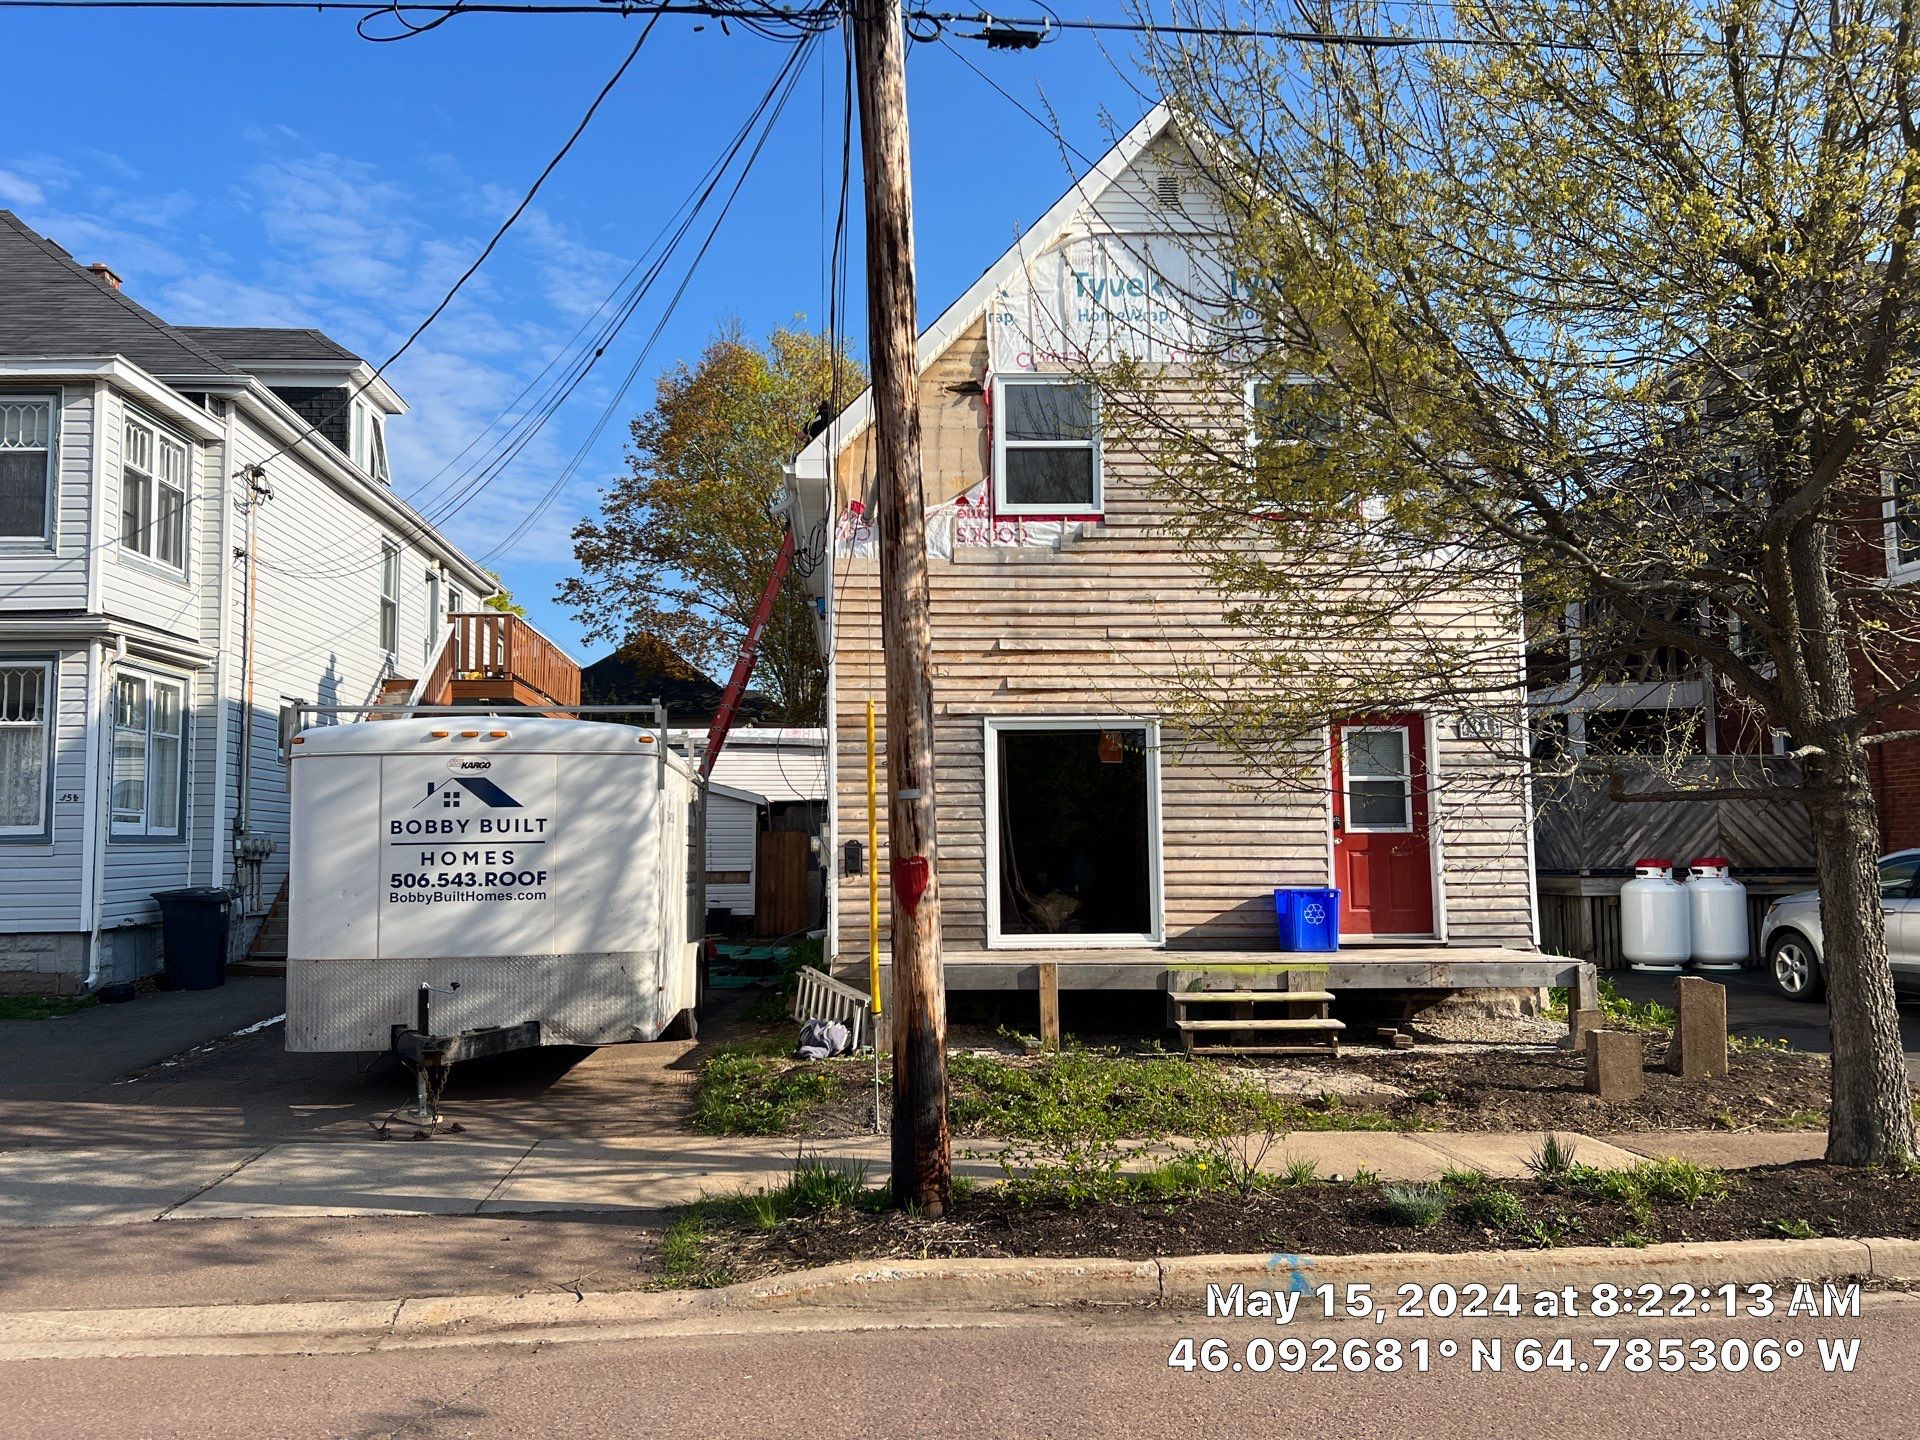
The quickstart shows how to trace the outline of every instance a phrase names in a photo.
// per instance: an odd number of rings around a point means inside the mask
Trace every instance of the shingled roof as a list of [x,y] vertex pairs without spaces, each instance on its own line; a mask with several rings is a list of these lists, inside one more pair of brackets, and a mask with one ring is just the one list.
[[156,377],[176,383],[239,375],[240,371],[187,332],[167,323],[79,264],[58,245],[27,227],[13,212],[0,210],[0,320],[0,354],[16,357],[121,355]]
[[282,328],[183,326],[177,329],[204,348],[244,368],[269,366],[274,362],[342,362],[348,366],[360,364],[362,359],[318,330],[309,328]]

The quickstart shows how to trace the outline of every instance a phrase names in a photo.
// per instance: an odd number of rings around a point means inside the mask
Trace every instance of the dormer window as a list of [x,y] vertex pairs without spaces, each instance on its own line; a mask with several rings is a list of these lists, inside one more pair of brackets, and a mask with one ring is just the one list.
[[1078,516],[1100,513],[1103,504],[1097,391],[1092,384],[1066,376],[1021,375],[996,378],[995,510],[1008,515]]
[[353,405],[351,435],[351,458],[363,471],[382,484],[391,483],[384,437],[384,416],[371,405],[357,402]]

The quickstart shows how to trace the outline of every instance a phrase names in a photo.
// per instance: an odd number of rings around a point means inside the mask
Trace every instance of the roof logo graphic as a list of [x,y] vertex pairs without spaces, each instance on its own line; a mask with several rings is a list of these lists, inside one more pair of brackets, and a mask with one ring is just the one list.
[[425,794],[412,808],[417,809],[438,799],[440,808],[452,810],[462,808],[463,796],[470,798],[489,808],[522,808],[519,802],[492,780],[478,776],[461,776],[447,780],[428,783]]

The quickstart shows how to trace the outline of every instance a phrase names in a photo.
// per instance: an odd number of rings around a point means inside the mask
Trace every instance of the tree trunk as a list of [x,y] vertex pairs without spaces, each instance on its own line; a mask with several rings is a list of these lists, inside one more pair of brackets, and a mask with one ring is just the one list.
[[1868,783],[1864,747],[1855,744],[1809,762],[1809,807],[1816,844],[1832,1059],[1828,1162],[1848,1165],[1895,1164],[1915,1156],[1915,1123],[1900,1033],[1879,888],[1877,816]]

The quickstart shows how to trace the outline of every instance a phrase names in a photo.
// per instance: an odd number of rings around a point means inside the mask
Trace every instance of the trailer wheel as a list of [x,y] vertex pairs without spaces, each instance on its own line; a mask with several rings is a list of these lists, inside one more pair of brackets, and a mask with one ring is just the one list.
[[680,1012],[662,1030],[662,1039],[698,1041],[698,1018],[695,1010],[688,1009]]

